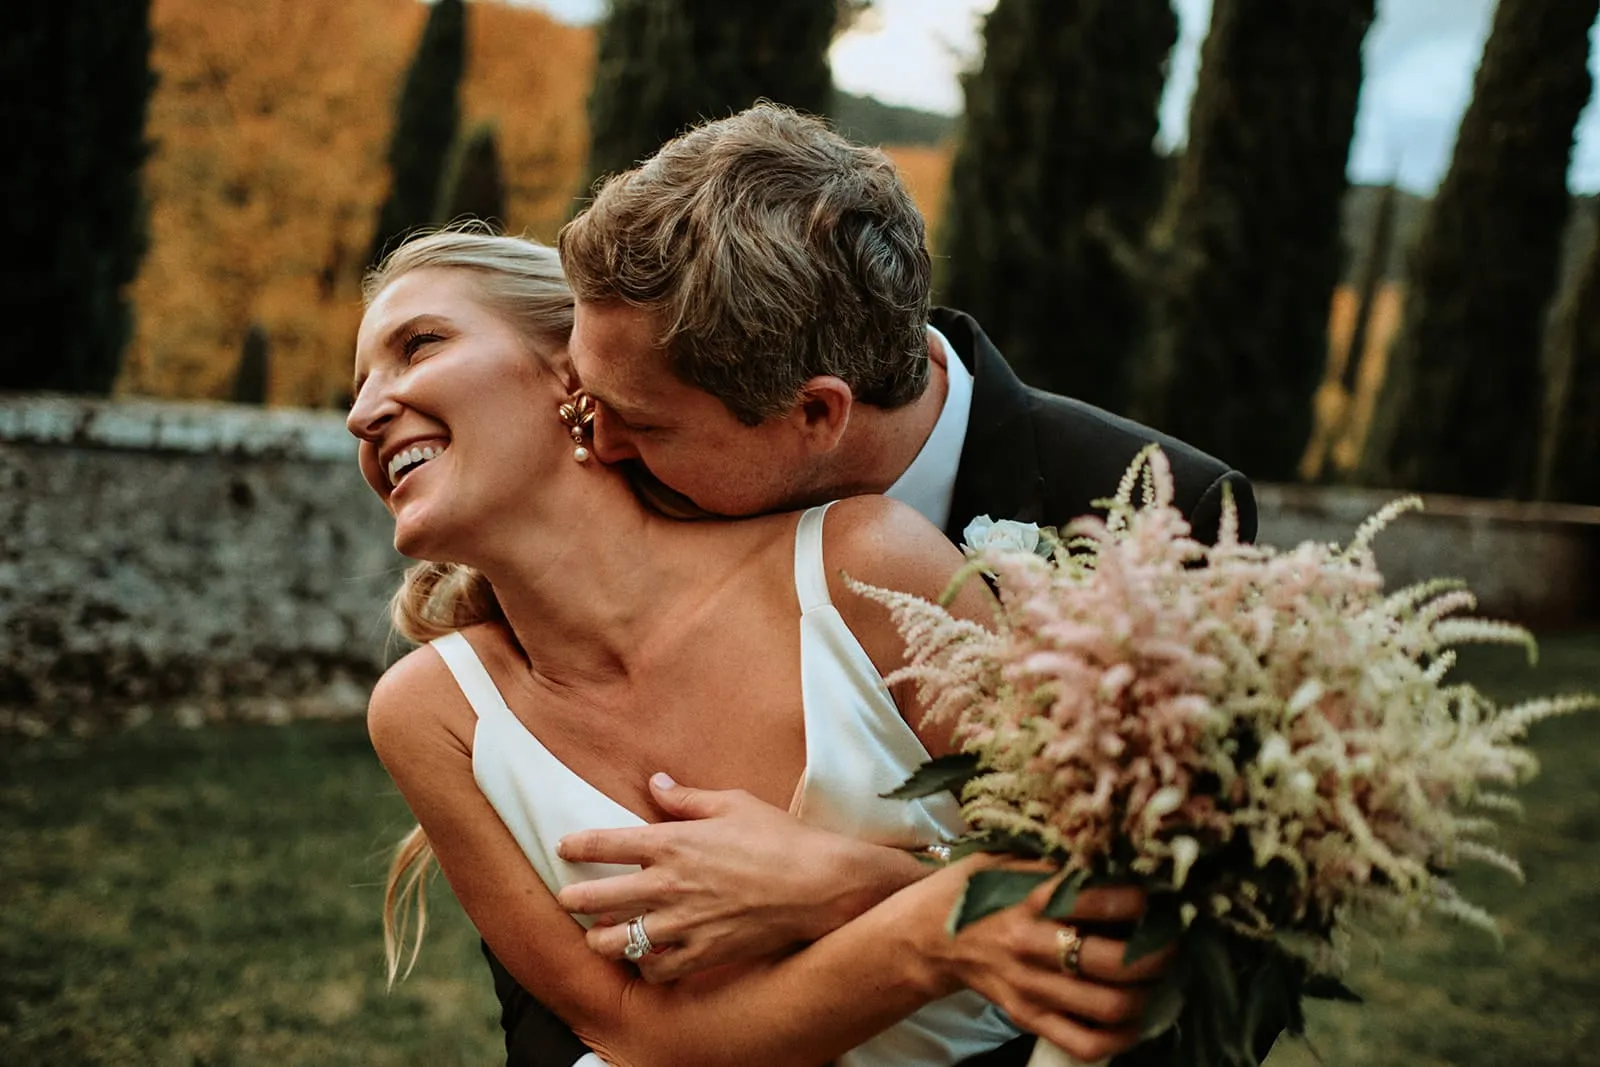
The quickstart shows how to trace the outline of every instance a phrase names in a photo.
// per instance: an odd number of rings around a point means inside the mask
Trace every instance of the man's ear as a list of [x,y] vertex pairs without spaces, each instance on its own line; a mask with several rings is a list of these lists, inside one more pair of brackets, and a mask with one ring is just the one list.
[[808,450],[813,454],[826,453],[837,447],[845,432],[854,404],[853,392],[847,383],[835,376],[817,376],[807,381],[802,388],[790,417],[801,434]]
[[555,352],[546,354],[542,357],[546,365],[569,394],[576,392],[580,387],[580,381],[567,349],[563,347]]

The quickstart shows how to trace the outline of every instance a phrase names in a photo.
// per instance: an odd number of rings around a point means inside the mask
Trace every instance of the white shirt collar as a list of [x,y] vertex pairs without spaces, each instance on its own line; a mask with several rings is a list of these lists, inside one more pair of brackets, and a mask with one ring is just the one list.
[[970,417],[974,379],[947,339],[930,324],[927,331],[938,340],[945,357],[947,381],[947,394],[935,426],[912,463],[888,489],[886,495],[912,507],[941,530],[948,526],[957,473]]

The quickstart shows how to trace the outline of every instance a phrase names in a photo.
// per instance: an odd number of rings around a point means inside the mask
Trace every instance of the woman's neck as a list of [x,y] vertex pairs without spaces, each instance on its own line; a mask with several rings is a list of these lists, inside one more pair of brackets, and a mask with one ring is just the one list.
[[692,524],[666,519],[643,506],[621,476],[607,470],[585,470],[586,478],[560,477],[539,494],[537,511],[497,522],[505,534],[476,566],[488,577],[529,667],[552,682],[590,685],[624,679],[649,657],[659,635],[703,586],[706,569],[696,553],[683,551],[683,542],[701,532]]

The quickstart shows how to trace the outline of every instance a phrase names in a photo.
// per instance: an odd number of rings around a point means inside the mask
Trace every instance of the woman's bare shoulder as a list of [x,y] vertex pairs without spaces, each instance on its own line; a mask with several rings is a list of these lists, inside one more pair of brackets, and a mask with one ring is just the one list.
[[[441,654],[430,644],[424,644],[403,655],[386,669],[374,687],[368,702],[367,721],[369,735],[381,754],[385,745],[416,740],[419,734],[436,734],[441,730],[460,740],[469,737],[475,715]],[[482,658],[497,651],[508,640],[504,627],[497,623],[481,623],[460,631]]]
[[861,599],[847,584],[845,578],[930,598],[938,597],[964,562],[961,552],[939,530],[913,508],[885,496],[865,495],[841,499],[830,508],[824,524],[824,552],[831,594],[842,612],[850,599]]

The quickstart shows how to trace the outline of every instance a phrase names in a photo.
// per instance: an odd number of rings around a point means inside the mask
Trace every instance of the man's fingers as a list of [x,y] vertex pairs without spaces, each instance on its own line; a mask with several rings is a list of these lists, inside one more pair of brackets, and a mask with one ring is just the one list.
[[564,860],[575,863],[603,863],[647,866],[656,861],[662,850],[663,838],[672,828],[658,825],[649,825],[641,827],[584,830],[565,835],[557,844],[557,853]]
[[621,921],[660,906],[662,902],[655,879],[646,872],[630,874],[574,883],[563,888],[557,895],[557,902],[570,913],[610,917],[622,916]]
[[[606,959],[624,960],[629,938],[628,921],[610,926],[595,925],[586,933],[586,941],[592,951]],[[658,913],[644,916],[645,932],[654,950],[666,950],[675,943],[677,929],[670,917]]]
[[[1130,985],[1150,982],[1164,974],[1176,954],[1177,946],[1173,945],[1145,955],[1127,966],[1123,962],[1128,942],[1081,932],[1082,939],[1078,954],[1078,976],[1093,982],[1114,985]],[[1034,935],[1030,928],[1025,954],[1031,963],[1045,970],[1060,969],[1060,943],[1053,932],[1047,937]],[[1070,923],[1055,927],[1064,929]]]
[[729,814],[755,800],[745,790],[703,790],[680,785],[663,772],[652,776],[649,783],[652,795],[659,807],[676,818],[687,820],[706,819]]
[[1134,922],[1143,915],[1146,906],[1147,896],[1145,890],[1134,886],[1098,886],[1081,890],[1075,900],[1070,919],[1082,922]]
[[1162,976],[1176,957],[1178,950],[1176,943],[1146,954],[1130,964],[1123,964],[1128,942],[1102,938],[1088,938],[1085,943],[1082,959],[1082,968],[1099,980],[1115,983],[1149,983]]

